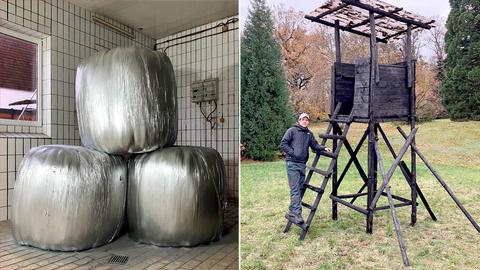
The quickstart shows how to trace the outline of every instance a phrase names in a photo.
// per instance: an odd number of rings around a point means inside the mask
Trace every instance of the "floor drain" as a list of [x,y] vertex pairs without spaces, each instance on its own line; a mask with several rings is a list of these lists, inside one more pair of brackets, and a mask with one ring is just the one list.
[[113,256],[112,255],[108,261],[108,264],[116,264],[123,265],[127,263],[128,261],[128,256],[124,256],[114,255]]

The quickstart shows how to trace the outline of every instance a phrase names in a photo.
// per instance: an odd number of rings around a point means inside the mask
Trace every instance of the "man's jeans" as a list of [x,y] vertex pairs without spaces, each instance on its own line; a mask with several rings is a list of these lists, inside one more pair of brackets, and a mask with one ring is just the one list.
[[301,214],[302,209],[301,204],[301,193],[303,188],[305,177],[305,172],[306,164],[289,161],[287,161],[286,166],[288,181],[290,188],[290,196],[291,200],[289,208],[289,211],[294,214]]

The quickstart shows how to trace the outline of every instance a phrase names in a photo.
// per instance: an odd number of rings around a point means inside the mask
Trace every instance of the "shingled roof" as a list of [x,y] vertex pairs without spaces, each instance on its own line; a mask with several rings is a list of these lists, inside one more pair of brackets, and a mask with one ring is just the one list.
[[399,38],[402,34],[407,32],[407,24],[411,24],[412,30],[417,29],[430,29],[435,21],[427,18],[407,11],[403,9],[381,1],[375,0],[327,0],[324,4],[317,8],[312,12],[305,16],[309,20],[329,26],[334,27],[336,20],[339,20],[339,29],[356,34],[369,37],[371,34],[370,29],[369,12],[375,12],[375,25],[377,41],[386,43],[388,39],[395,38]]

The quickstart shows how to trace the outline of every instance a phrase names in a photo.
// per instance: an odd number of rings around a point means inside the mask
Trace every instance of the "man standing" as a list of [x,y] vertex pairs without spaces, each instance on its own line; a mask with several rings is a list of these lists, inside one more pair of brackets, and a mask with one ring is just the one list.
[[304,184],[306,163],[308,160],[309,152],[309,148],[316,152],[324,150],[331,153],[331,149],[321,145],[317,142],[312,132],[307,128],[309,124],[309,115],[305,113],[301,113],[298,118],[298,123],[294,126],[288,129],[284,135],[281,142],[280,147],[286,154],[286,168],[289,186],[290,186],[290,198],[291,200],[289,210],[284,217],[300,225],[304,222],[301,214],[302,209],[301,204],[301,193]]

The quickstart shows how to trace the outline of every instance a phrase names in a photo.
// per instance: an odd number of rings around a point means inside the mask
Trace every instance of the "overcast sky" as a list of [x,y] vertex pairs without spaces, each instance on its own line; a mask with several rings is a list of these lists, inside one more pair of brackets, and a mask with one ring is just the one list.
[[[446,22],[450,9],[450,5],[448,0],[425,1],[426,0],[385,0],[383,1],[398,7],[402,7],[405,10],[420,15],[431,18],[436,17],[442,17]],[[270,7],[274,7],[283,4],[287,7],[292,7],[297,10],[305,13],[309,13],[323,4],[326,0],[265,0]],[[245,21],[248,15],[248,11],[250,6],[250,0],[240,0],[240,25],[242,32]],[[432,53],[426,45],[425,48],[421,50],[420,54],[424,55],[428,58]]]
[[[387,0],[383,2],[387,2],[395,6],[402,7],[406,10],[427,17],[433,17],[440,16],[446,19],[450,10],[449,0],[444,0],[428,1],[422,0]],[[272,7],[277,6],[283,3],[287,7],[291,7],[305,13],[309,13],[324,3],[326,1],[324,0],[266,0],[267,4]],[[240,10],[241,26],[243,29],[243,24],[248,14],[248,10],[250,6],[250,0],[240,0]]]

